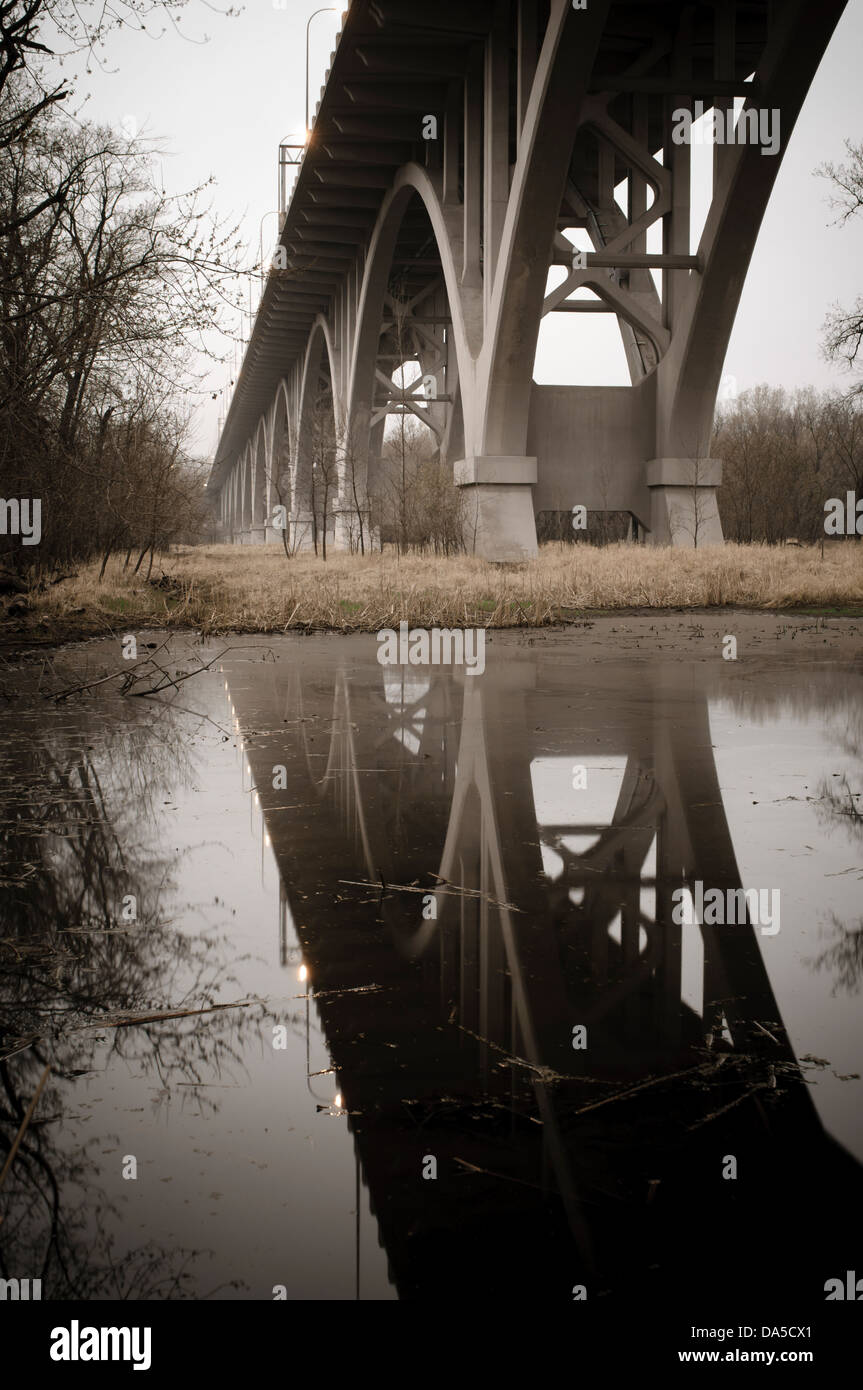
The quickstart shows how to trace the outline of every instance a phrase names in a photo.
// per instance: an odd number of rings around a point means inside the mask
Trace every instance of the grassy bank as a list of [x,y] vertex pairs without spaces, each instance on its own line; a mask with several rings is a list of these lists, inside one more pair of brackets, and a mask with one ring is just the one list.
[[572,620],[588,611],[736,606],[863,615],[863,545],[848,542],[825,547],[774,548],[730,545],[694,551],[616,545],[608,547],[545,545],[536,561],[507,568],[465,556],[443,559],[418,555],[331,556],[326,563],[309,555],[287,560],[279,548],[204,547],[170,552],[155,566],[150,584],[112,562],[100,584],[97,565],[82,566],[76,575],[32,593],[3,621],[0,635],[6,643],[49,642],[143,627],[196,628],[207,634],[223,631],[274,632],[293,630],[371,631],[406,620],[417,626],[540,626]]

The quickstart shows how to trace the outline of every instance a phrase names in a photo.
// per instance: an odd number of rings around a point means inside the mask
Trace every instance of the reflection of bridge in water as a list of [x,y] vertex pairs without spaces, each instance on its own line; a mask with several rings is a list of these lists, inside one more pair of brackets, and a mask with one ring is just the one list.
[[[402,1297],[509,1292],[568,1296],[569,1289],[689,1291],[694,1231],[701,1249],[726,1251],[698,1268],[701,1292],[726,1286],[732,1250],[735,1286],[762,1280],[765,1257],[780,1284],[820,1296],[846,1200],[859,1200],[859,1169],[822,1128],[788,1042],[753,925],[685,927],[672,923],[671,893],[698,880],[724,890],[742,887],[710,745],[707,668],[693,666],[691,681],[666,666],[581,668],[513,649],[481,678],[468,679],[435,669],[379,668],[370,645],[367,663],[349,669],[336,648],[314,665],[227,667],[228,687],[282,880],[283,902],[295,925],[394,1279]],[[437,1181],[422,1180],[424,1156],[437,1157]],[[738,1180],[722,1180],[725,1156],[737,1159]],[[587,1028],[587,1048],[573,1049],[574,1026]]]

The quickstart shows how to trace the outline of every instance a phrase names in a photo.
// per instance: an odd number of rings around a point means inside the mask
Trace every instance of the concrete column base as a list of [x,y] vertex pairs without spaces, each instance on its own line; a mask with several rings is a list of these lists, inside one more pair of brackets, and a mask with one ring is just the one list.
[[[335,548],[345,551],[359,551],[360,521],[356,507],[339,507],[334,514],[334,544]],[[362,513],[362,524],[363,538],[366,554],[370,548],[370,539],[371,525],[369,513],[364,509]]]
[[454,464],[454,481],[466,491],[465,539],[468,551],[486,559],[502,563],[522,562],[537,557],[538,551],[532,489],[537,481],[537,461],[535,457],[486,455],[469,457]]
[[291,514],[289,521],[290,528],[289,541],[289,549],[294,553],[313,551],[314,547],[314,531],[313,516],[311,510],[300,510]]
[[267,527],[264,523],[251,526],[248,534],[249,538],[247,543],[251,545],[266,545]]
[[651,460],[647,465],[647,484],[650,491],[650,533],[647,539],[650,544],[693,548],[724,543],[715,490],[722,481],[722,463],[715,459],[663,458]]

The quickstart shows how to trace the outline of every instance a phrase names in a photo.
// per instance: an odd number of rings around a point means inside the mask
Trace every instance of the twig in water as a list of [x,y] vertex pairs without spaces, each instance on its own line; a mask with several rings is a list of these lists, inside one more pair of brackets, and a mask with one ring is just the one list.
[[753,1096],[759,1091],[772,1088],[770,1083],[758,1083],[749,1088],[741,1095],[724,1106],[709,1114],[687,1127],[689,1131],[697,1129],[726,1113]]
[[600,1100],[581,1107],[571,1113],[572,1116],[579,1115],[619,1100],[627,1098],[639,1092],[660,1084],[696,1074],[702,1070],[702,1064],[676,1072],[648,1078],[644,1081],[628,1088],[617,1091],[611,1095]]
[[28,1107],[10,1150],[0,1176],[0,1188],[1,1190],[16,1155],[18,1148],[30,1122],[40,1096],[51,1070],[50,1065],[46,1065],[32,1099]]
[[[315,991],[309,996],[313,999],[340,996],[346,994],[358,993],[379,992],[386,988],[377,984],[359,986]],[[305,995],[298,995],[293,998],[305,998]]]
[[[234,650],[244,650],[255,649],[262,644],[254,644],[250,646],[246,645],[240,646],[233,645],[222,650],[208,662],[200,665],[196,670],[173,677],[164,672],[166,679],[161,683],[145,691],[130,691],[131,696],[139,698],[157,694],[171,686],[176,687],[181,683],[198,675],[208,670],[225,655]],[[267,646],[266,651],[272,651]]]
[[[521,1066],[536,1073],[543,1082],[549,1083],[559,1081],[574,1081],[590,1084],[608,1084],[605,1079],[578,1074],[559,1073],[548,1067],[539,1064],[535,1064],[508,1051],[491,1040],[458,1023],[458,1029],[505,1056],[507,1064]],[[452,1022],[454,1010],[448,1021]]]
[[229,1009],[247,1007],[260,1001],[254,1000],[248,1000],[231,1003],[218,1004],[198,1009],[177,1010],[138,1015],[118,1019],[98,1018],[81,1025],[70,1031],[81,1031],[88,1028],[119,1028],[192,1016],[196,1016]]
[[454,1156],[454,1161],[460,1164],[465,1171],[523,1185],[539,1191],[543,1190],[539,1185],[513,1176],[499,1173],[480,1167]]
[[40,1041],[41,1034],[35,1034],[11,1050],[0,1055],[0,1062],[3,1062],[25,1050],[32,1046],[35,1042]]
[[[148,665],[151,661],[152,657],[146,657],[132,667],[118,669],[106,676],[65,689],[58,692],[45,692],[45,698],[53,698],[55,701],[66,698],[70,695],[92,689],[113,679],[128,677],[140,666]],[[157,652],[167,646],[171,639],[170,636],[156,648]]]
[[426,886],[386,884],[381,874],[380,884],[370,880],[339,880],[338,882],[350,886],[361,886],[365,888],[382,888],[388,892],[405,892],[426,895],[431,891],[437,894],[486,900],[489,904],[497,908],[522,914],[524,910],[511,903],[501,902],[488,894],[476,889],[459,888],[450,884],[445,880],[439,880],[445,887],[439,886],[432,889]]

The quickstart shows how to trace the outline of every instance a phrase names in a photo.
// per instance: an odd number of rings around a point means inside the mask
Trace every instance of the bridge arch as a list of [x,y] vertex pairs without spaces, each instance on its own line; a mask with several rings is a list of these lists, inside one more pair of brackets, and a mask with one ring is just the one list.
[[[722,479],[718,461],[705,459],[722,361],[766,203],[803,98],[847,0],[727,0],[634,7],[603,0],[575,10],[569,0],[477,0],[466,23],[462,8],[447,2],[431,27],[408,0],[350,6],[301,171],[280,234],[290,274],[267,277],[240,381],[229,408],[208,487],[212,495],[227,485],[267,401],[268,461],[274,461],[277,391],[288,363],[295,484],[309,473],[303,456],[309,392],[319,393],[323,334],[341,462],[339,505],[344,526],[363,500],[388,413],[411,411],[428,423],[475,507],[474,550],[497,561],[522,560],[537,554],[536,514],[580,502],[593,511],[623,510],[652,543],[695,544],[722,540],[715,493]],[[542,319],[557,311],[613,313],[623,339],[632,386],[535,383],[533,370]],[[714,153],[712,203],[697,250],[691,242],[691,151],[677,140],[674,116],[704,108],[731,116],[743,98],[746,117],[765,109],[783,120],[779,149],[758,147],[752,125]],[[395,360],[447,366],[447,391],[434,410],[385,370]],[[400,360],[402,299],[411,300],[410,354]],[[426,145],[422,112],[438,111],[442,138]],[[585,262],[573,266],[571,227],[587,234]],[[426,268],[438,283],[425,302],[417,294]],[[394,274],[412,285],[411,296],[387,292]],[[549,292],[548,268],[564,266],[569,273]],[[417,330],[434,323],[443,352]],[[648,248],[650,228],[662,234],[661,250]],[[574,295],[588,285],[599,303]],[[353,499],[344,487],[349,455]]]
[[[390,192],[386,195],[371,238],[364,271],[357,316],[357,329],[353,345],[348,402],[350,411],[369,393],[373,374],[370,358],[374,358],[386,293],[399,234],[406,213],[413,198],[418,194],[428,215],[435,241],[450,307],[453,334],[460,373],[467,371],[480,342],[481,326],[474,315],[466,312],[456,264],[456,251],[461,239],[460,230],[461,208],[456,216],[442,206],[436,181],[419,164],[409,163],[400,169]],[[469,337],[469,327],[476,331]]]
[[776,19],[774,31],[757,70],[759,107],[781,113],[781,137],[778,150],[765,158],[760,147],[751,143],[729,145],[725,154],[722,189],[716,189],[699,247],[704,263],[704,274],[693,276],[671,348],[658,367],[657,452],[662,457],[704,457],[708,452],[717,394],[726,351],[761,224],[796,121],[843,7],[842,0],[823,0],[817,7],[799,2],[786,5]]
[[331,326],[323,315],[317,315],[310,334],[300,379],[297,435],[292,488],[294,514],[299,543],[303,545],[324,543],[333,527],[339,496],[338,469],[338,445],[342,416],[336,386],[336,363]]
[[[451,317],[450,335],[455,351],[455,376],[460,384],[471,382],[475,358],[481,342],[481,292],[460,285],[457,259],[463,238],[462,207],[447,208],[442,203],[439,178],[413,161],[399,169],[393,185],[385,197],[373,231],[364,265],[350,367],[346,415],[347,426],[365,486],[367,479],[369,445],[381,324],[397,246],[405,217],[413,201],[418,197],[429,219]],[[461,389],[462,409],[472,409],[473,393]]]
[[284,378],[279,383],[271,414],[270,428],[268,434],[269,449],[268,454],[268,525],[271,521],[273,508],[280,505],[286,507],[286,514],[290,517],[293,501],[293,473],[295,465],[295,441],[296,429],[292,419],[288,384]]
[[317,384],[317,374],[323,361],[323,350],[326,349],[326,366],[333,392],[333,410],[337,433],[341,433],[342,423],[341,403],[336,390],[337,372],[337,361],[331,324],[323,314],[317,314],[310,332],[300,377],[298,418],[300,435],[302,435],[303,423],[308,409],[310,388],[313,394]]
[[262,418],[255,436],[252,457],[252,543],[263,543],[265,537],[268,463],[267,434],[264,418]]
[[245,451],[241,468],[240,497],[240,526],[247,543],[249,538],[252,524],[253,508],[253,490],[252,463],[254,444],[250,442]]
[[236,540],[241,541],[243,528],[242,511],[245,461],[246,451],[244,450],[232,473],[232,489],[233,493],[232,504],[233,528]]
[[482,409],[473,441],[467,429],[467,454],[525,455],[534,361],[550,259],[571,156],[578,131],[580,113],[611,3],[603,0],[576,14],[566,0],[554,0],[525,116],[490,299],[487,334],[481,361]]

